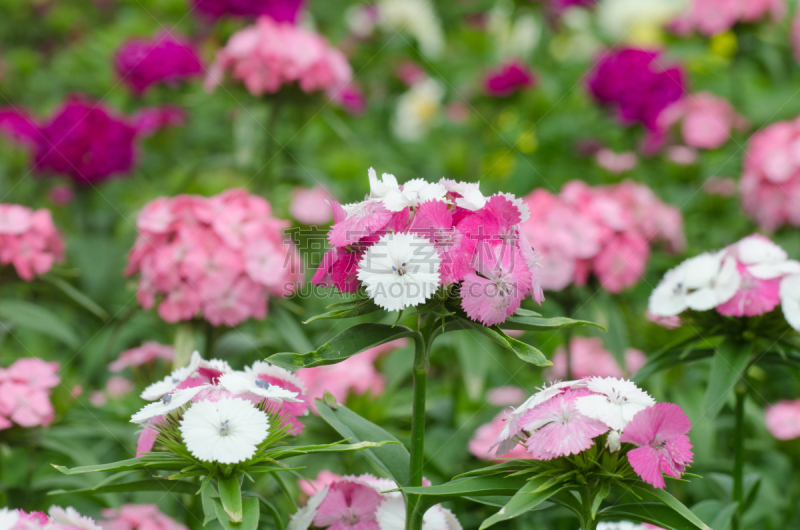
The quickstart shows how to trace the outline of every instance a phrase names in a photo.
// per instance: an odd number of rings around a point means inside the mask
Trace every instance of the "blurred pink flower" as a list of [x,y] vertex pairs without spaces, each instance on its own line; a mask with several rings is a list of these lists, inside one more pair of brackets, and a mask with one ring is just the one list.
[[361,395],[368,392],[376,396],[383,391],[385,384],[385,378],[374,366],[376,359],[381,355],[395,349],[404,347],[407,343],[407,339],[398,339],[369,349],[337,364],[301,369],[295,373],[306,388],[306,394],[311,404],[311,410],[316,412],[315,399],[321,399],[326,391],[330,392],[339,403],[345,403],[349,392]]
[[667,317],[657,315],[648,311],[645,316],[647,320],[667,329],[675,329],[681,327],[682,323],[680,317],[676,315]]
[[298,479],[298,485],[302,492],[309,497],[320,491],[325,487],[342,478],[342,476],[327,470],[320,471],[315,479]]
[[137,366],[153,362],[158,359],[161,359],[168,362],[172,362],[174,355],[174,348],[170,345],[165,345],[150,341],[143,344],[139,347],[123,351],[116,360],[109,364],[108,368],[112,372],[117,373],[128,367]]
[[10,366],[4,369],[0,368],[0,429],[10,428],[15,423],[24,427],[47,426],[52,422],[54,415],[54,410],[50,400],[51,389],[60,383],[60,378],[57,374],[60,365],[55,362],[46,362],[37,358],[23,358],[16,361]]
[[279,23],[267,17],[261,17],[253,25],[240,30],[231,37],[225,47],[217,53],[216,59],[209,70],[205,85],[207,90],[213,90],[222,80],[226,71],[230,71],[233,78],[241,80],[249,92],[255,96],[277,93],[284,85],[296,83],[303,92],[327,91],[331,97],[349,84],[352,78],[352,69],[343,53],[329,45],[323,36],[287,23]]
[[402,61],[396,68],[395,72],[397,76],[406,86],[410,87],[421,81],[427,77],[425,70],[416,63],[412,61]]
[[671,403],[658,403],[638,412],[626,426],[620,438],[621,443],[632,443],[638,447],[628,452],[627,457],[634,471],[646,482],[657,488],[664,489],[665,483],[661,472],[678,479],[684,473],[686,465],[691,463],[693,459],[692,446],[687,435],[691,427],[689,419],[679,406]]
[[289,208],[290,214],[298,221],[304,224],[313,225],[321,225],[329,223],[332,218],[330,207],[330,201],[335,199],[323,185],[317,185],[310,189],[298,187],[293,191],[292,198]]
[[64,241],[54,225],[50,211],[45,209],[33,211],[24,206],[9,204],[0,204],[0,265],[13,265],[18,276],[23,280],[30,281],[36,276],[47,273],[56,262],[62,262],[64,255]]
[[765,419],[766,427],[775,438],[782,440],[788,440],[800,438],[800,399],[792,401],[784,400],[770,406],[765,410]]
[[682,145],[675,145],[673,146],[667,146],[665,154],[666,158],[677,165],[686,166],[694,165],[698,158],[698,152],[696,149]]
[[772,231],[785,224],[800,226],[800,209],[796,207],[800,196],[800,157],[796,156],[797,146],[800,142],[800,117],[793,120],[774,123],[755,133],[751,136],[744,159],[743,170],[739,185],[739,189],[743,210],[765,230]]
[[140,274],[137,298],[145,310],[155,306],[157,293],[164,296],[158,307],[159,315],[167,322],[190,320],[199,314],[213,325],[233,326],[249,318],[262,318],[266,317],[268,296],[287,296],[293,292],[297,283],[302,279],[298,254],[293,242],[285,239],[282,230],[288,226],[288,222],[271,217],[271,207],[265,199],[234,188],[211,198],[186,195],[171,198],[159,198],[147,204],[137,218],[138,237],[130,253],[125,275]]
[[155,504],[124,504],[118,508],[103,509],[102,513],[106,520],[98,522],[103,530],[187,530],[187,527],[161,512]]
[[622,173],[634,169],[638,163],[638,159],[635,153],[629,151],[618,153],[606,148],[598,149],[595,155],[595,159],[598,165],[611,173],[616,174]]
[[668,129],[678,122],[682,122],[681,129],[683,140],[687,146],[703,149],[715,149],[725,144],[729,140],[732,129],[744,129],[747,125],[746,119],[737,113],[728,101],[708,92],[700,92],[686,96],[663,111],[659,116],[659,126],[664,129]]
[[109,379],[106,384],[106,394],[112,399],[118,399],[128,394],[133,390],[134,386],[133,382],[126,378],[118,376],[114,376]]
[[364,113],[367,107],[367,102],[362,89],[358,84],[351,82],[342,87],[329,93],[333,101],[340,106],[351,115],[358,116]]
[[148,137],[165,128],[183,126],[187,118],[187,113],[182,108],[170,105],[165,105],[161,106],[144,108],[140,110],[131,117],[132,124],[140,137]]
[[328,493],[320,505],[313,520],[313,526],[322,528],[326,527],[336,530],[377,530],[379,527],[376,519],[375,512],[383,498],[374,488],[355,482],[341,480],[330,485]]
[[709,177],[703,184],[703,188],[706,193],[710,195],[715,195],[725,197],[730,197],[736,194],[737,188],[737,183],[735,179],[728,177]]
[[299,12],[303,6],[306,0],[191,0],[193,7],[201,14],[212,20],[225,16],[240,17],[253,17],[266,16],[277,22],[284,22],[295,23]]
[[462,102],[452,102],[447,104],[445,108],[446,114],[449,120],[454,123],[464,123],[469,119],[470,113],[470,108]]
[[524,389],[513,386],[503,386],[491,389],[487,391],[487,402],[492,405],[499,406],[516,406],[520,404],[525,400],[527,393]]
[[[516,444],[510,452],[500,455],[495,455],[494,447],[496,439],[505,425],[508,418],[506,412],[502,411],[494,417],[492,421],[479,427],[475,432],[469,442],[468,447],[471,454],[480,459],[495,461],[505,458],[514,459],[530,459],[531,457],[523,444]],[[516,403],[521,403],[524,398]]]
[[672,29],[682,35],[688,35],[695,31],[707,36],[713,36],[731,29],[738,22],[757,22],[769,16],[773,21],[782,18],[786,12],[786,0],[693,0],[685,13],[681,15],[671,23]]
[[[639,349],[627,348],[624,353],[625,361],[625,374],[621,369],[612,354],[606,350],[601,339],[596,337],[573,337],[570,342],[571,374],[574,379],[581,379],[589,376],[622,378],[626,375],[633,376],[646,362],[646,356]],[[567,378],[565,347],[558,347],[552,358],[553,365],[545,374],[545,378],[552,381]]]
[[520,60],[514,59],[488,72],[485,76],[483,82],[484,91],[488,96],[499,98],[507,97],[517,92],[534,87],[536,82],[533,72]]
[[160,83],[175,85],[182,81],[198,76],[203,73],[203,66],[196,52],[190,43],[179,37],[167,32],[163,32],[151,40],[145,39],[132,39],[127,41],[117,50],[115,60],[115,70],[120,79],[136,94],[141,95],[153,84]]
[[92,391],[89,397],[89,402],[95,407],[100,408],[106,405],[108,401],[108,397],[105,392],[100,390]]

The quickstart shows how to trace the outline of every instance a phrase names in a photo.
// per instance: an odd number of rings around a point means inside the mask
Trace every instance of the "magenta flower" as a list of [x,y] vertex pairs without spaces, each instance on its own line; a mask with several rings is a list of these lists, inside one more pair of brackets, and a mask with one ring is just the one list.
[[692,426],[689,419],[679,406],[669,403],[658,403],[637,413],[625,428],[620,438],[621,443],[630,443],[638,447],[627,453],[628,459],[635,472],[646,482],[657,488],[665,488],[665,483],[662,472],[679,479],[693,459],[692,446],[687,435]]
[[277,22],[286,22],[295,23],[298,14],[306,0],[191,0],[193,8],[203,15],[213,20],[224,16],[241,17],[253,17],[266,16]]
[[522,414],[518,424],[526,431],[532,432],[525,443],[529,453],[537,460],[546,460],[580,453],[594,444],[594,438],[608,431],[609,427],[605,423],[585,416],[578,411],[576,401],[582,397],[594,394],[586,389],[568,389]]
[[659,53],[631,48],[605,52],[589,75],[588,87],[596,100],[600,103],[611,106],[615,110],[623,124],[640,123],[652,133],[659,133],[658,120],[659,114],[671,104],[679,100],[685,92],[684,86],[683,71],[678,67],[670,67],[663,70],[659,65]]
[[536,81],[534,75],[531,71],[525,64],[518,60],[513,60],[487,73],[483,81],[484,87],[484,92],[489,96],[498,98],[507,97],[515,93],[535,86]]
[[196,52],[191,44],[184,40],[169,33],[164,33],[151,40],[143,39],[127,40],[117,51],[115,61],[115,69],[118,76],[134,93],[141,95],[151,86],[158,83],[175,85],[182,81],[198,76],[203,73],[203,66]]
[[327,495],[320,505],[313,520],[314,526],[336,530],[379,530],[375,512],[382,500],[381,494],[369,486],[345,480],[341,480],[330,485]]

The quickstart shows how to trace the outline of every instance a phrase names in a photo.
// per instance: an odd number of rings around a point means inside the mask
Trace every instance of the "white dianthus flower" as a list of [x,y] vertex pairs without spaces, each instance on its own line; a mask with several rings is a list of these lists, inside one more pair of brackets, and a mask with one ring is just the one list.
[[415,234],[390,233],[385,235],[374,245],[368,249],[359,264],[357,277],[364,285],[369,296],[381,307],[390,311],[396,311],[422,303],[434,294],[440,282],[439,272],[441,260],[435,247],[430,241]]
[[49,508],[48,514],[52,520],[61,525],[77,528],[83,530],[101,530],[100,526],[96,524],[94,520],[87,516],[83,516],[72,507],[62,508],[54,505]]
[[260,379],[256,373],[233,372],[222,375],[219,379],[218,383],[220,387],[234,394],[252,394],[260,398],[277,400],[281,401],[300,402],[300,400],[295,397],[299,394],[283,388],[277,385],[273,385],[262,379]]
[[266,413],[258,409],[250,402],[240,398],[227,398],[215,402],[205,401],[193,404],[184,415],[180,425],[180,431],[187,448],[194,457],[202,461],[226,464],[235,464],[253,457],[259,444],[267,437],[270,425]]
[[199,392],[213,387],[210,385],[202,385],[200,386],[178,390],[173,393],[164,395],[157,401],[148,404],[132,416],[130,422],[138,424],[143,423],[150,419],[167,414],[182,407],[191,401]]
[[593,377],[587,383],[587,388],[596,394],[578,398],[576,402],[577,410],[587,417],[601,421],[613,430],[623,430],[634,415],[648,407],[655,404],[655,400],[644,391],[637,387],[633,382],[612,377]]

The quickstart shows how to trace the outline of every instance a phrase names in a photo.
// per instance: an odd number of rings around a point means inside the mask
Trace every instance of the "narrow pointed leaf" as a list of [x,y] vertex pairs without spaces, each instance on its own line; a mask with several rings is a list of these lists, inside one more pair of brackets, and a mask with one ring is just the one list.
[[688,520],[669,506],[656,502],[642,502],[644,503],[625,504],[608,507],[598,512],[598,517],[602,520],[606,519],[615,521],[622,520],[651,524],[669,530],[712,530],[702,522],[696,524]]
[[607,331],[602,325],[594,322],[582,320],[577,320],[565,317],[559,317],[547,318],[539,316],[530,316],[514,315],[498,326],[504,329],[527,331],[549,331],[580,326],[591,326]]
[[482,530],[500,522],[515,518],[538,507],[548,499],[566,487],[565,485],[541,489],[551,480],[548,477],[543,476],[536,477],[523,486],[509,501],[500,511],[483,521],[480,528]]
[[704,524],[692,511],[677,499],[665,490],[653,488],[647,486],[635,484],[630,487],[633,491],[645,498],[650,498],[656,500],[669,507],[688,521],[699,528],[703,528]]
[[96,494],[103,493],[138,492],[152,491],[166,493],[179,493],[196,494],[198,489],[198,484],[180,480],[170,480],[155,478],[150,479],[114,484],[107,484],[102,486],[75,490],[55,490],[48,493],[50,495],[72,494],[79,493],[92,493]]
[[10,322],[21,328],[26,328],[59,340],[74,350],[80,346],[80,340],[75,331],[59,316],[40,305],[20,300],[7,299],[0,301],[0,320]]
[[738,343],[726,338],[716,349],[712,362],[711,370],[704,400],[704,408],[707,419],[714,419],[726,403],[727,397],[733,389],[739,379],[747,368],[750,358],[750,349],[749,345]]
[[304,321],[305,325],[317,320],[342,319],[357,317],[377,311],[381,308],[370,299],[362,299],[357,301],[344,304],[345,305],[336,304],[330,307],[331,311],[318,315],[316,315]]
[[474,477],[454,481],[439,485],[420,487],[410,487],[402,488],[405,493],[427,496],[434,496],[438,498],[454,498],[466,496],[492,496],[513,495],[529,482],[523,477],[512,477],[492,475],[487,477]]
[[217,518],[224,530],[257,530],[260,513],[258,499],[252,497],[248,497],[242,500],[243,511],[241,522],[235,522],[231,520],[219,499],[215,498],[213,500],[215,507]]
[[218,487],[221,505],[232,523],[242,523],[243,512],[241,488],[237,474],[230,477],[218,480]]

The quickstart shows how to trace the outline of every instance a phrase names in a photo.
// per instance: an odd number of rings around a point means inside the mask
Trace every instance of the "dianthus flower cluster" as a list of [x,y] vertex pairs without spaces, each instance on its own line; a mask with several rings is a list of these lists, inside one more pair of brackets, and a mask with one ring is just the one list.
[[721,315],[737,317],[750,317],[769,313],[780,305],[787,322],[795,329],[800,329],[800,262],[788,259],[787,252],[762,235],[754,234],[717,252],[708,252],[689,259],[667,272],[650,296],[648,311],[659,318],[676,316],[687,310],[704,311],[715,309]]
[[323,36],[288,23],[279,23],[267,17],[260,17],[254,25],[244,28],[233,35],[223,49],[219,51],[206,79],[206,89],[211,90],[223,80],[226,71],[230,71],[232,77],[243,82],[248,91],[255,96],[276,93],[284,87],[296,83],[305,94],[324,90],[332,97],[348,85],[352,77],[352,70],[344,54],[339,50],[331,46]]
[[49,515],[42,512],[32,512],[28,513],[22,510],[13,510],[6,508],[0,509],[0,530],[102,530],[100,526],[96,524],[94,520],[79,513],[72,507],[63,508],[56,506],[50,506]]
[[184,116],[182,109],[167,106],[143,109],[131,117],[119,116],[104,105],[84,97],[73,96],[66,100],[50,119],[40,123],[25,111],[13,108],[0,108],[0,133],[30,148],[33,154],[33,168],[41,173],[51,172],[68,176],[78,185],[89,185],[104,181],[113,176],[130,172],[135,164],[135,141],[139,138],[148,136],[160,128],[183,124]]
[[130,253],[126,275],[140,274],[137,298],[144,308],[149,309],[159,301],[158,313],[167,323],[188,320],[200,316],[212,324],[233,326],[249,318],[265,318],[268,295],[286,296],[292,293],[300,278],[299,256],[294,243],[284,238],[283,231],[289,223],[273,217],[270,204],[262,198],[241,190],[229,190],[211,198],[183,195],[172,198],[161,197],[148,203],[139,214],[137,221],[138,237]]
[[557,291],[571,284],[584,285],[592,273],[596,276],[603,288],[614,294],[635,284],[643,275],[649,258],[651,240],[664,240],[671,251],[679,251],[685,246],[682,216],[676,208],[664,203],[645,185],[627,181],[615,185],[591,187],[581,181],[572,181],[566,184],[558,196],[541,189],[535,190],[524,199],[531,216],[520,228],[541,257],[542,270],[541,281],[543,289]]
[[[160,430],[168,425],[177,423],[181,438],[180,443],[199,461],[232,464],[250,460],[272,429],[284,429],[289,434],[296,435],[303,431],[303,425],[297,417],[308,414],[308,405],[302,383],[290,372],[265,362],[257,362],[243,371],[234,370],[224,361],[214,359],[206,361],[196,351],[191,357],[189,365],[176,370],[162,380],[149,386],[142,392],[141,397],[152,402],[131,417],[131,422],[144,426],[137,445],[137,457],[152,450],[157,442]],[[279,425],[270,424],[270,415],[280,421]]]
[[375,170],[369,170],[371,192],[363,202],[344,205],[332,201],[334,223],[327,236],[331,248],[325,255],[311,283],[328,287],[333,286],[344,292],[355,292],[362,286],[377,305],[392,312],[419,305],[434,296],[440,286],[458,284],[461,306],[469,318],[490,326],[502,322],[519,308],[523,299],[530,295],[539,303],[543,299],[538,277],[538,267],[533,250],[519,227],[530,215],[524,203],[508,193],[484,197],[477,184],[442,179],[434,184],[416,178],[400,185],[394,176],[384,173],[379,181]]
[[635,473],[646,482],[658,488],[665,488],[662,472],[679,479],[693,459],[692,446],[687,435],[691,427],[688,417],[678,406],[670,403],[657,403],[645,392],[629,381],[610,377],[592,377],[584,379],[553,384],[532,396],[508,417],[495,443],[497,457],[507,455],[518,446],[522,445],[531,460],[550,460],[578,455],[595,445],[602,446],[610,452],[624,455]]
[[[395,490],[399,487],[393,480],[374,477],[370,474],[341,476],[328,472],[321,472],[313,484],[317,491],[309,499],[306,505],[291,516],[288,530],[306,530],[310,527],[337,530],[349,528],[371,530],[404,528],[406,513],[405,502],[401,493]],[[426,530],[461,530],[461,526],[454,514],[440,505],[434,505],[424,514],[422,527]]]
[[203,72],[203,66],[192,45],[180,38],[168,33],[164,33],[151,40],[145,39],[138,39],[126,41],[116,53],[115,66],[117,74],[123,82],[129,86],[134,93],[142,94],[152,85],[158,83],[175,84],[199,75]]
[[673,21],[670,25],[671,29],[680,35],[688,35],[695,32],[708,36],[716,35],[729,30],[737,23],[754,23],[769,17],[773,20],[778,20],[786,14],[786,0],[692,0],[686,12]]
[[800,438],[800,399],[791,401],[789,400],[783,400],[768,407],[765,412],[765,420],[766,426],[770,433],[776,438],[782,440],[790,440]]
[[64,241],[54,225],[50,211],[46,209],[32,210],[24,206],[12,204],[0,204],[0,265],[13,265],[19,277],[27,281],[33,280],[35,276],[48,272],[56,262],[62,261],[64,256]]
[[659,132],[658,121],[659,114],[671,104],[681,99],[685,91],[683,71],[678,66],[663,67],[658,52],[629,48],[605,52],[589,75],[588,86],[595,99],[600,103],[611,106],[616,112],[623,124],[640,123],[651,132]]
[[54,410],[51,401],[51,389],[60,384],[60,378],[57,374],[59,367],[58,362],[49,362],[36,358],[23,358],[16,361],[7,368],[0,368],[0,429],[10,428],[14,423],[23,427],[48,426],[52,421],[54,416]]
[[800,139],[800,117],[793,120],[774,123],[755,133],[750,138],[745,156],[739,189],[743,210],[765,230],[774,230],[785,224],[800,226],[800,210],[795,206],[800,198],[800,157],[797,156],[796,147]]
[[306,0],[192,0],[193,8],[206,17],[214,20],[224,16],[241,17],[253,17],[266,16],[278,22],[287,22],[294,23],[303,5]]

